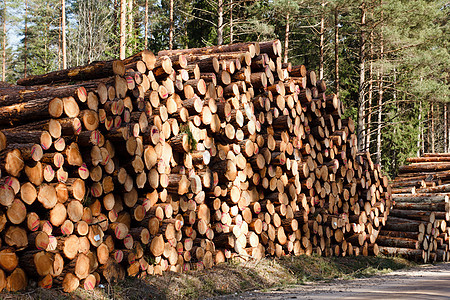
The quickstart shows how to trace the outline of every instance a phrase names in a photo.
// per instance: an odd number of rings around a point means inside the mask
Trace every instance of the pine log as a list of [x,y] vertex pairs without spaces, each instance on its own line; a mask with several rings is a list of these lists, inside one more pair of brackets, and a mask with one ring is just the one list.
[[51,72],[46,74],[29,76],[18,80],[16,84],[24,86],[39,85],[61,82],[68,82],[76,80],[85,80],[101,78],[117,75],[123,76],[126,71],[122,62],[117,60],[110,61],[94,62],[88,65]]

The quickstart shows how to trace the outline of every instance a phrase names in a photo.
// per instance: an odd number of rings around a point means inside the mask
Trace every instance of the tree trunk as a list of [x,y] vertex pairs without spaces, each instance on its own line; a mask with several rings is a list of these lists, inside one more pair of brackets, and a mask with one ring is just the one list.
[[217,34],[217,45],[219,45],[219,46],[223,44],[223,0],[218,0],[218,15]]
[[189,48],[188,43],[188,18],[186,15],[185,20],[184,32],[185,42],[184,40],[185,45],[185,49],[188,49]]
[[448,118],[447,120],[448,114],[447,107],[447,103],[445,103],[444,105],[443,103],[444,109],[444,146],[443,151],[446,152],[448,148]]
[[419,130],[417,142],[417,156],[419,157],[424,151],[423,147],[424,139],[423,134],[422,115],[422,103],[423,102],[419,101],[419,113],[418,118],[419,126]]
[[289,25],[290,19],[289,21],[290,15],[289,11],[288,13],[287,11],[286,18],[285,36],[285,42],[284,59],[284,63],[286,63],[288,62],[288,58],[289,42],[289,32],[290,30]]
[[24,77],[28,76],[27,75],[27,57],[28,53],[27,48],[27,20],[28,4],[28,0],[26,0],[25,3],[25,22],[24,39]]
[[[430,107],[427,112],[427,152],[431,152],[430,147],[430,137],[431,133],[430,124],[430,117],[431,105],[430,103]],[[425,154],[425,151],[424,152]]]
[[324,25],[325,27],[324,21],[325,23],[324,17],[325,19],[324,12],[325,4],[326,4],[324,0],[322,0],[321,7],[322,5],[322,10],[320,30],[320,53],[319,72],[319,79],[321,80],[323,79],[324,71],[324,29],[325,31]]
[[[134,43],[134,47],[136,44],[133,31],[133,0],[129,0],[128,3],[128,11],[127,9],[128,17],[128,31],[129,39],[128,37],[129,42],[130,42]],[[131,43],[128,48],[129,50],[131,47]],[[133,49],[134,51],[134,48]]]
[[145,8],[144,31],[144,49],[147,49],[148,47],[148,0],[145,0]]
[[[382,114],[383,92],[384,94],[383,85],[383,61],[378,75],[379,85],[378,111],[377,112],[377,143],[376,162],[377,164],[381,164],[381,140]],[[384,41],[383,36],[382,29],[381,27],[380,40],[381,38],[380,45],[380,58],[382,62],[384,58]],[[383,18],[383,10],[381,13],[381,18]],[[382,0],[381,2],[380,6],[381,4],[382,6]]]
[[365,87],[364,89],[365,83],[365,38],[364,31],[365,33],[366,16],[365,3],[363,2],[360,8],[361,10],[361,22],[360,27],[361,25],[360,38],[360,66],[359,87],[358,108],[357,125],[358,123],[357,138],[358,149],[362,151],[364,144],[364,136],[365,122],[364,118],[365,96]]
[[61,7],[62,13],[61,11],[62,17],[61,25],[62,43],[62,53],[63,69],[66,69],[67,67],[67,59],[66,48],[67,50],[66,43],[66,33],[65,35],[66,27],[65,4],[65,0],[62,0],[62,9]]
[[173,48],[174,29],[174,21],[173,17],[174,11],[174,0],[170,0],[170,8],[169,15],[170,21],[169,19],[170,24],[169,35],[169,49],[172,50]]
[[338,8],[337,5],[334,11],[335,31],[335,35],[334,39],[335,47],[335,92],[338,97],[339,95],[340,86],[339,77],[339,31]]
[[434,124],[435,126],[434,117],[434,103],[431,103],[431,122],[431,152],[434,153],[435,153],[435,131]]
[[447,124],[446,128],[447,134],[447,146],[446,144],[445,152],[450,152],[450,130],[448,128],[449,124],[448,123],[448,104],[445,104],[446,108],[446,114]]
[[119,58],[121,59],[125,59],[126,55],[126,0],[121,0],[120,17],[120,54]]
[[367,109],[368,107],[367,120],[365,141],[365,145],[364,149],[368,151],[370,149],[371,129],[372,108],[373,92],[373,59],[374,55],[373,50],[373,30],[370,34],[370,54],[369,75],[369,81],[368,94]]
[[3,49],[2,68],[2,81],[6,81],[6,2],[4,2],[3,17]]
[[230,44],[232,44],[234,39],[234,29],[233,25],[234,27],[233,20],[233,7],[234,5],[233,0],[231,0],[230,7]]

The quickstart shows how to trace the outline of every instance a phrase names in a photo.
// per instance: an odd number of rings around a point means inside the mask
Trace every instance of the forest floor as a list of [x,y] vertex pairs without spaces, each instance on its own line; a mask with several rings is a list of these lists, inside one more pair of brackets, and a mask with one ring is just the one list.
[[[386,274],[396,270],[407,269],[418,267],[413,263],[399,257],[335,257],[331,258],[311,256],[300,256],[296,257],[285,257],[278,259],[265,258],[257,262],[230,262],[218,265],[209,270],[193,271],[183,274],[178,274],[169,272],[163,276],[151,276],[145,279],[129,278],[118,284],[104,284],[98,287],[93,291],[86,291],[80,288],[69,295],[57,288],[49,290],[34,288],[18,293],[0,293],[0,299],[69,299],[91,299],[95,300],[106,299],[189,299],[207,298],[232,299],[264,299],[268,298],[279,299],[293,298],[297,295],[303,297],[315,291],[319,294],[324,291],[326,297],[317,299],[328,299],[330,295],[325,293],[330,289],[334,290],[341,296],[340,291],[348,291],[353,283],[363,278],[376,278],[381,274]],[[450,272],[449,264],[446,270]],[[341,288],[342,284],[349,286]]]

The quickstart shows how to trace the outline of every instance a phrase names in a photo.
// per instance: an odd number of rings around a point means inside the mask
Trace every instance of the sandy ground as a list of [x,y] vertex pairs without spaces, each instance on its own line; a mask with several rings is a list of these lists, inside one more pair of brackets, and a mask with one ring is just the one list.
[[312,283],[263,292],[259,291],[248,292],[240,294],[214,298],[215,299],[269,299],[273,300],[300,299],[383,299],[450,299],[450,262],[437,265],[426,265],[413,269],[398,271],[369,278],[350,280],[337,280],[329,282]]

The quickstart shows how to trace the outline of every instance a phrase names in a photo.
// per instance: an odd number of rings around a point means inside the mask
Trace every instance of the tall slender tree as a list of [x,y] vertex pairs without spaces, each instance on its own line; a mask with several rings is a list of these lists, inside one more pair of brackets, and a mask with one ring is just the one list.
[[119,58],[121,59],[125,59],[126,53],[126,17],[127,5],[126,0],[120,0],[120,27],[120,53]]
[[366,14],[366,3],[363,1],[360,6],[361,17],[360,22],[360,35],[359,58],[359,78],[358,101],[357,108],[358,106],[357,125],[357,133],[358,149],[362,150],[364,146],[365,116],[364,118],[365,96],[365,86],[366,82],[365,77],[366,49],[365,51],[366,42],[365,38]]
[[61,0],[61,25],[62,45],[62,55],[63,69],[66,69],[67,67],[67,51],[66,32],[66,17],[65,0]]
[[2,81],[6,81],[6,32],[6,11],[7,13],[6,1],[4,1],[4,3],[2,15],[2,34],[3,32],[2,41]]
[[148,0],[145,0],[145,5],[144,10],[145,14],[144,21],[144,49],[148,49],[148,20],[149,14],[148,16],[149,9],[149,5]]
[[170,25],[169,34],[169,49],[171,50],[173,49],[174,33],[174,0],[170,0],[170,10],[169,15],[170,13],[169,22],[169,27]]
[[28,0],[25,0],[25,15],[24,20],[25,20],[24,39],[24,54],[25,52],[24,59],[24,71],[23,76],[26,77],[27,75],[27,61],[28,51],[27,47],[28,37]]
[[321,0],[321,13],[320,30],[319,35],[320,33],[320,42],[319,47],[320,51],[319,56],[320,57],[319,64],[319,79],[323,79],[324,75],[324,57],[325,37],[325,7],[326,3],[325,0]]
[[334,8],[334,57],[335,65],[334,63],[335,69],[334,67],[335,77],[335,92],[338,97],[339,95],[340,90],[339,65],[339,6],[337,3]]

